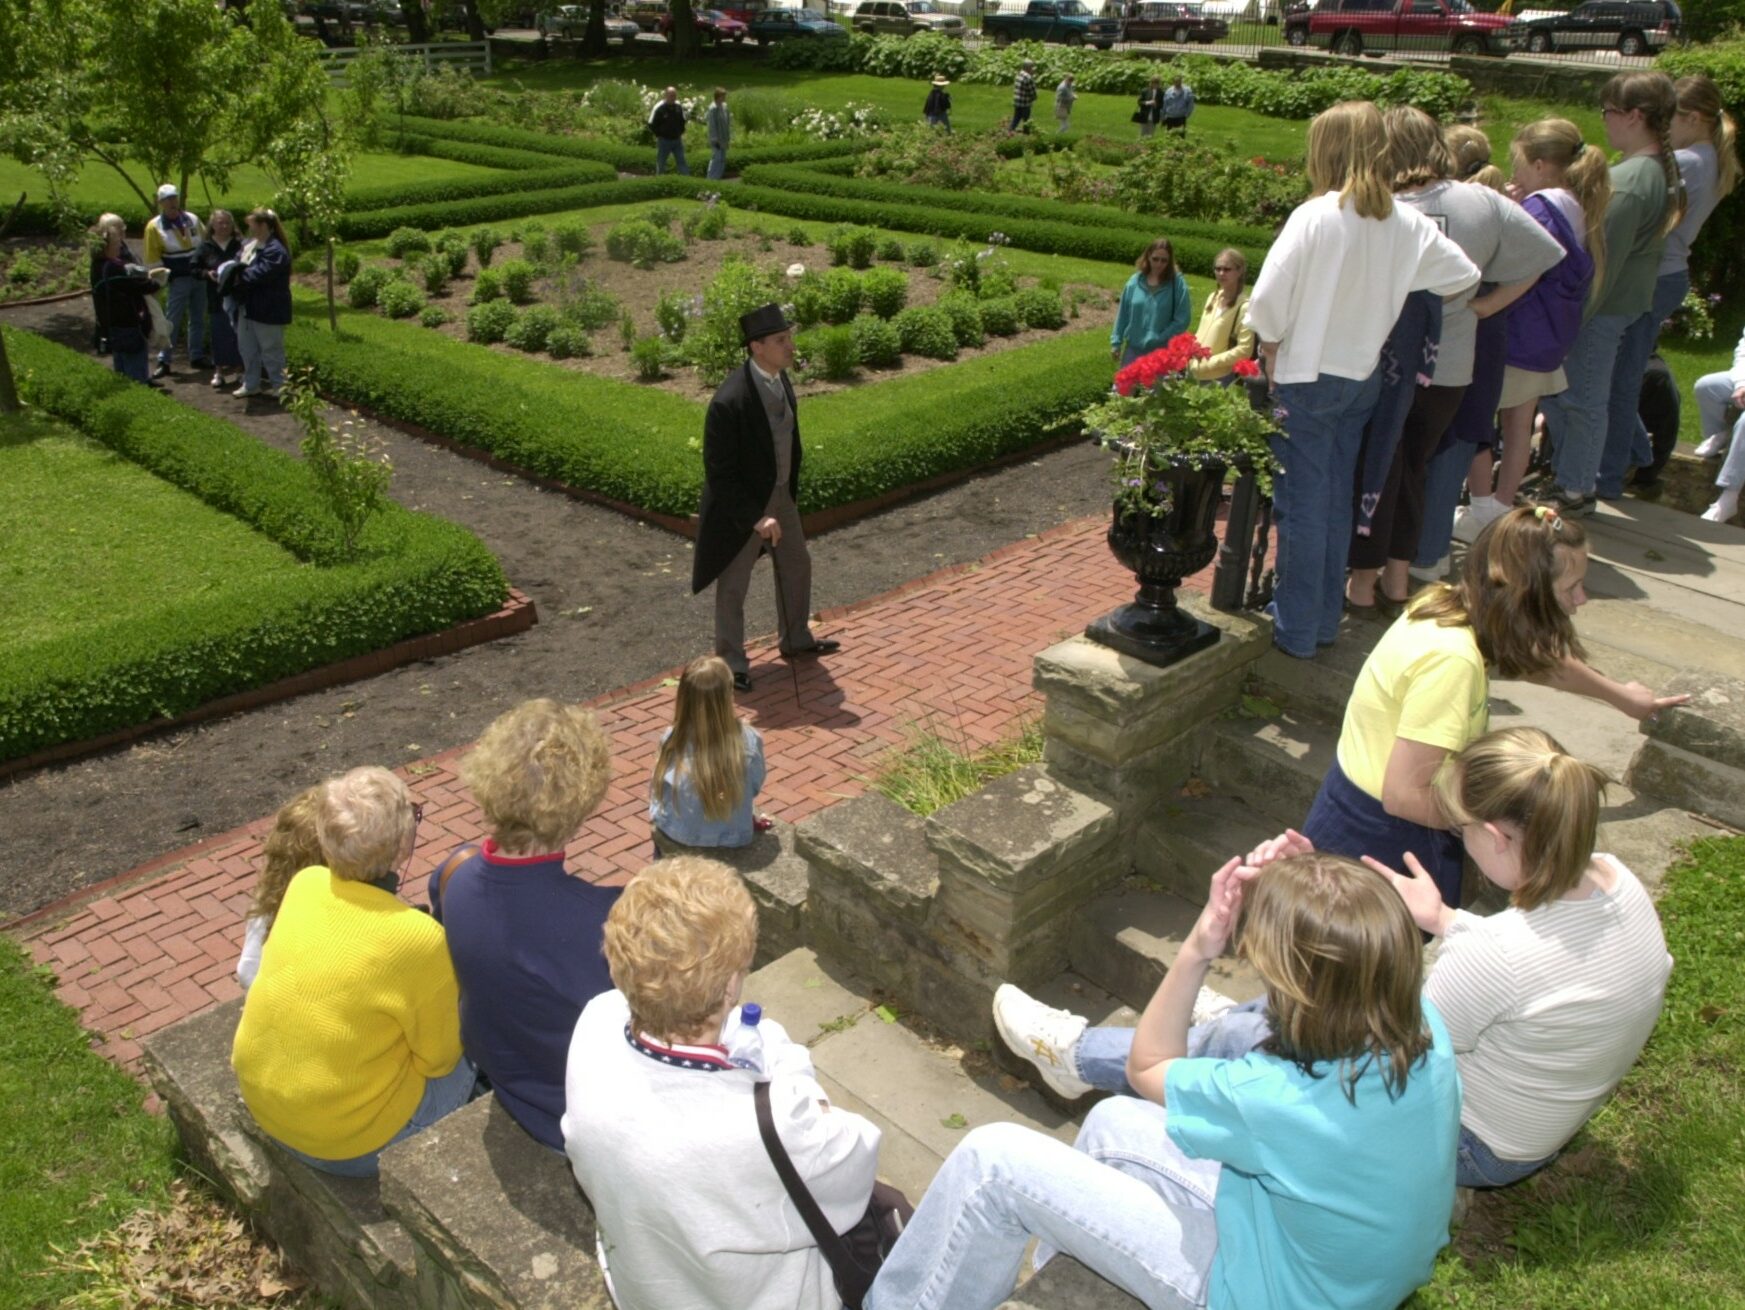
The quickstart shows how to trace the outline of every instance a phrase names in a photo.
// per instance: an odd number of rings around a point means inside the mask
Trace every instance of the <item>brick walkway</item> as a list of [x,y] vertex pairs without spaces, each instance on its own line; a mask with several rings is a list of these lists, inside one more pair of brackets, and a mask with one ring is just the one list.
[[[758,806],[792,823],[863,788],[876,759],[920,726],[974,747],[1009,736],[1018,717],[1041,708],[1029,682],[1032,656],[1132,594],[1133,578],[1114,562],[1103,540],[1105,519],[1072,522],[962,567],[926,577],[881,597],[824,616],[822,630],[844,642],[839,656],[787,665],[767,646],[752,650],[755,692],[741,699],[742,712],[764,733],[770,774]],[[105,1054],[129,1066],[137,1059],[141,1037],[239,993],[233,974],[267,818],[160,859],[18,925],[37,960],[57,970],[61,998],[77,1008]],[[659,734],[670,722],[673,679],[665,677],[593,702],[615,744],[614,780],[602,805],[573,846],[569,868],[590,879],[621,883],[645,863],[650,841],[645,795]],[[418,850],[401,894],[419,901],[429,872],[455,845],[482,836],[478,814],[456,774],[461,747],[399,769],[425,808]],[[1209,584],[1209,570],[1188,584],[1200,590]]]

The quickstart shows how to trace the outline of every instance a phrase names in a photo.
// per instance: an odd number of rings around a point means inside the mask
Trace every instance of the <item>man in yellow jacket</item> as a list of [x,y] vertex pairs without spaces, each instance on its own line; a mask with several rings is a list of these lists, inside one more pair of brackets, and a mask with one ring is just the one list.
[[160,352],[152,377],[157,379],[169,373],[172,349],[183,333],[183,319],[186,315],[186,346],[191,368],[211,368],[206,343],[208,309],[205,280],[195,258],[205,234],[199,218],[183,208],[177,186],[166,182],[157,189],[159,213],[148,221],[145,228],[144,255],[147,269],[164,268],[169,272],[165,312],[171,331],[171,344]]

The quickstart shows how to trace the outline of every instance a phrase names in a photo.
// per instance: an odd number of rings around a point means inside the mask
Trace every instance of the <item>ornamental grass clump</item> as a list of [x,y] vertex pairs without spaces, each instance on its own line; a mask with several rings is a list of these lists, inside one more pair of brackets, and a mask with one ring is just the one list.
[[1211,354],[1188,332],[1174,337],[1164,348],[1139,357],[1115,373],[1115,396],[1089,407],[1081,414],[1085,428],[1116,453],[1114,499],[1118,511],[1148,514],[1166,513],[1173,504],[1173,484],[1167,473],[1181,467],[1203,468],[1215,464],[1252,470],[1262,494],[1271,495],[1273,477],[1280,468],[1269,441],[1279,430],[1270,413],[1255,409],[1242,382],[1259,375],[1258,365],[1250,360],[1236,363],[1237,384],[1226,386],[1196,380],[1188,375],[1190,364]]

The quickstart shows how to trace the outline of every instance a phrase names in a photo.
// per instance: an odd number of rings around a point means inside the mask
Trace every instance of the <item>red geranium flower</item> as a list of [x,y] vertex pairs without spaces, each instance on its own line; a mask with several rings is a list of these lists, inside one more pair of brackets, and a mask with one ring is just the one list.
[[1258,363],[1251,359],[1244,359],[1236,362],[1233,367],[1233,371],[1236,376],[1243,378],[1253,378],[1259,376],[1260,370]]

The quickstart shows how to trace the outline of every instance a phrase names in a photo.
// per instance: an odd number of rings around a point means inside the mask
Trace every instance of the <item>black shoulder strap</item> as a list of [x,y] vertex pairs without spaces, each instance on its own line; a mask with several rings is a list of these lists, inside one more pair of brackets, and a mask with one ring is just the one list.
[[795,1169],[775,1129],[770,1102],[769,1082],[761,1081],[755,1085],[754,1097],[759,1128],[766,1150],[788,1194],[834,1273],[840,1277],[842,1273],[859,1274],[859,1268],[840,1237],[831,1226]]
[[478,844],[468,843],[456,849],[436,872],[432,880],[430,899],[434,916],[440,923],[443,915],[443,905],[450,880],[457,869],[482,850]]

